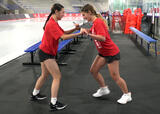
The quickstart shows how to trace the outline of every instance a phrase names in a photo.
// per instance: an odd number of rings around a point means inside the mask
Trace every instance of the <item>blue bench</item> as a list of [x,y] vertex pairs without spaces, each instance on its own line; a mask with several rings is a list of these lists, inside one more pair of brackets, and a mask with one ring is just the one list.
[[[56,57],[56,60],[58,60],[58,54],[62,54],[63,53],[64,54],[74,54],[69,52],[70,50],[70,44],[73,40],[74,39],[69,39],[67,40],[63,40],[59,43]],[[56,62],[60,65],[67,65],[67,63],[61,62],[61,63],[58,61]],[[65,46],[66,48],[66,50],[63,50],[64,48]],[[66,51],[64,53],[62,52],[63,51],[61,50]]]
[[27,63],[23,63],[23,65],[40,65],[40,63],[35,63],[34,60],[34,54],[39,47],[39,46],[41,43],[41,41],[33,45],[25,50],[23,51],[27,53],[29,52],[31,55],[31,62]]
[[[35,63],[34,60],[34,54],[39,47],[39,46],[41,43],[41,41],[33,45],[25,50],[23,51],[26,52],[28,53],[28,51],[31,55],[31,62],[27,63],[23,63],[23,65],[40,65],[40,63]],[[73,39],[67,39],[69,40],[64,40],[59,43],[58,48],[58,52],[59,54],[61,50],[70,43]],[[66,65],[66,63],[61,63],[62,65]]]
[[58,48],[58,54],[66,45],[67,47],[67,43],[68,44],[74,39],[70,39],[66,40],[63,40],[59,43]]
[[[77,44],[79,41],[80,40],[78,39],[82,37],[84,36],[82,35],[78,36],[77,35],[78,38],[74,38],[74,44]],[[78,30],[73,33],[79,33],[81,31],[79,30]]]
[[147,53],[149,56],[149,52],[150,44],[153,43],[155,44],[155,54],[157,57],[157,40],[156,40],[149,36],[140,31],[133,27],[130,27],[130,30],[134,32],[136,35],[136,41],[138,37],[137,37],[138,35],[140,39],[141,37],[141,46],[143,45],[143,41],[144,39],[147,43]]
[[[39,47],[39,46],[41,43],[41,41],[37,43],[26,49],[27,50],[23,51],[28,53],[28,51],[31,55],[31,62],[27,63],[23,63],[23,65],[40,65],[40,63],[35,63],[34,60],[34,54]],[[74,41],[72,40],[74,39],[66,39],[68,40],[63,40],[60,42],[59,43],[57,52],[60,53],[63,48],[65,47],[68,49],[66,51],[73,51],[75,50],[71,50],[70,47],[70,42]],[[66,63],[57,63],[61,65],[66,65]],[[81,31],[75,31],[77,32],[73,32],[75,33],[79,33]],[[58,58],[58,55],[55,57]],[[70,52],[66,52],[68,53]]]

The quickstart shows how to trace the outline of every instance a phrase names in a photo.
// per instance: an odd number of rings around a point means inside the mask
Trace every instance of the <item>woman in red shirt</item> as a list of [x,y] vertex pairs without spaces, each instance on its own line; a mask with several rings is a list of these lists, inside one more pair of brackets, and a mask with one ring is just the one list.
[[35,101],[36,100],[42,100],[46,98],[46,96],[40,94],[40,89],[44,83],[50,73],[53,79],[51,89],[51,96],[50,109],[54,111],[55,110],[60,110],[65,108],[66,106],[66,105],[57,101],[57,96],[59,88],[61,78],[61,74],[59,68],[55,59],[56,53],[57,55],[58,43],[60,38],[63,39],[63,40],[72,38],[77,36],[83,34],[83,30],[79,33],[73,34],[69,34],[72,33],[74,31],[79,29],[79,28],[78,24],[74,29],[67,31],[63,31],[63,29],[58,25],[57,21],[62,19],[61,18],[64,16],[64,7],[61,4],[55,3],[51,9],[51,12],[46,21],[44,28],[44,32],[41,45],[40,44],[39,51],[39,57],[41,64],[41,75],[38,79],[35,86],[31,96],[31,100]]
[[104,79],[99,71],[105,64],[108,64],[108,68],[111,76],[113,79],[117,84],[119,86],[123,93],[122,97],[118,100],[116,101],[121,104],[125,104],[130,101],[132,100],[131,95],[131,94],[128,90],[125,80],[120,77],[119,70],[120,51],[116,44],[112,41],[108,32],[107,26],[103,19],[98,16],[95,10],[92,5],[88,4],[86,4],[81,10],[81,11],[83,18],[93,23],[93,26],[92,26],[90,31],[86,30],[86,33],[93,39],[97,49],[99,53],[96,57],[90,69],[90,71],[93,76],[99,84],[100,85],[100,89],[98,89],[96,93],[93,94],[93,97],[100,97],[104,95],[106,95],[110,93],[110,91],[107,85],[105,84]]

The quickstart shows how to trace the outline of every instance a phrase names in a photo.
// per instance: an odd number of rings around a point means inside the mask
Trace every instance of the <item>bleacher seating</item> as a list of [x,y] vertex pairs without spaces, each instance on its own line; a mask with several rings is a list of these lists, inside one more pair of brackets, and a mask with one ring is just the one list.
[[[105,1],[104,3],[104,1],[100,3],[95,1],[85,0],[86,1],[76,0],[78,1],[72,0],[68,0],[70,1],[64,0],[16,0],[18,4],[19,4],[25,8],[25,9],[29,9],[34,11],[34,13],[49,13],[50,11],[51,6],[55,3],[60,3],[65,7],[65,11],[68,12],[77,12],[76,8],[73,8],[71,4],[75,4],[80,3],[80,5],[83,5],[88,3],[93,5],[98,12],[106,11],[108,10],[106,6],[108,5],[108,2]],[[43,11],[47,11],[48,12],[43,12]]]

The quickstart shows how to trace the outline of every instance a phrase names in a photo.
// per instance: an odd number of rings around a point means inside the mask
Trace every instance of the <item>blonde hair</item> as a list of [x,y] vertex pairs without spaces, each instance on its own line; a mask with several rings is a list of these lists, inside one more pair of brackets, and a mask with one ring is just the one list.
[[102,19],[104,22],[108,30],[109,30],[108,23],[106,20],[107,19],[103,19],[105,18],[100,14],[97,14],[96,17]]
[[86,4],[86,5],[82,7],[81,12],[83,12],[88,13],[89,11],[98,18],[102,19],[104,22],[107,28],[108,29],[109,29],[107,21],[103,18],[101,14],[97,14],[97,13],[93,6],[89,4]]

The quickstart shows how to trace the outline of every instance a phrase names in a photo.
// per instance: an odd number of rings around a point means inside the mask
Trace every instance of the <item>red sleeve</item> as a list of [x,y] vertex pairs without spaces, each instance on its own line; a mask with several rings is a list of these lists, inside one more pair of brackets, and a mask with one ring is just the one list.
[[52,37],[53,37],[57,40],[64,34],[64,30],[63,32],[59,27],[56,27],[52,28],[50,32]]
[[94,30],[95,28],[96,35],[100,35],[106,37],[106,32],[104,26],[105,28],[104,22],[100,20],[99,22],[98,20],[96,24],[95,22]]

